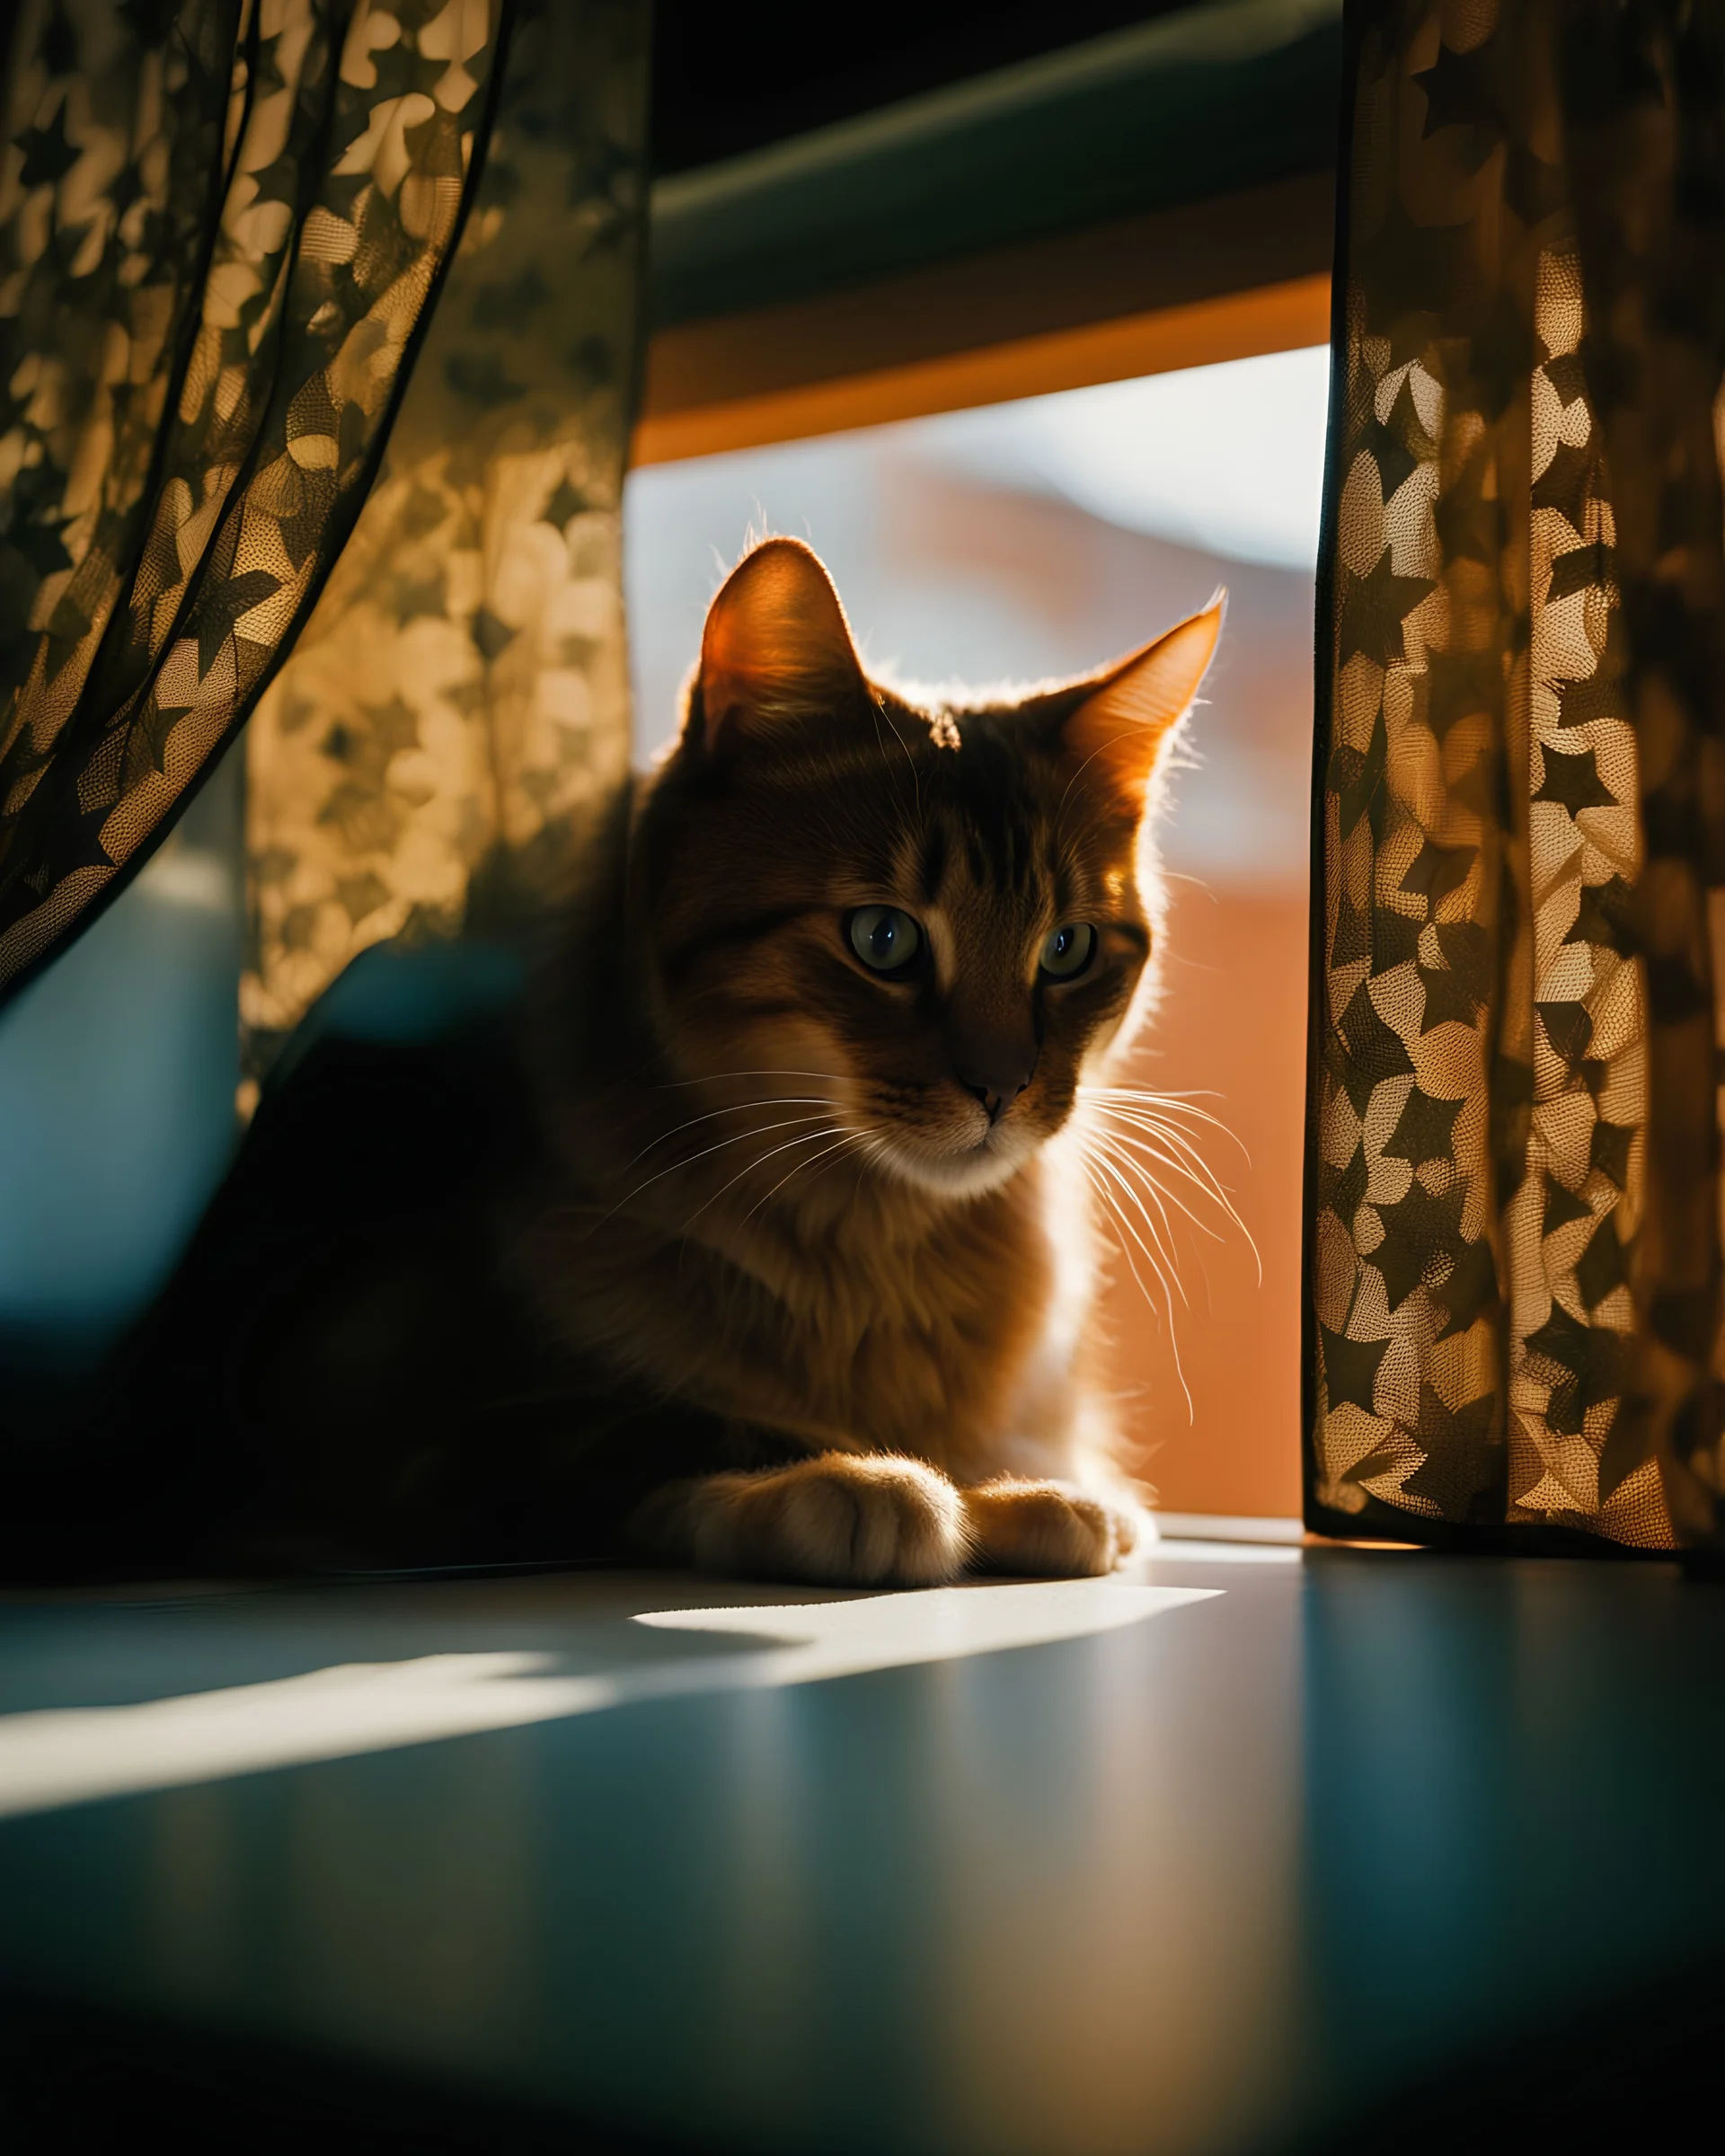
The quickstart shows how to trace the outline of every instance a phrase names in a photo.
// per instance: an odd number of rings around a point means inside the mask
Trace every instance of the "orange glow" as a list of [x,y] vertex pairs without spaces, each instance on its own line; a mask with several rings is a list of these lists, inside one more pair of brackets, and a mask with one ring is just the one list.
[[1108,1303],[1115,1379],[1126,1397],[1121,1418],[1137,1449],[1133,1465],[1153,1484],[1157,1509],[1194,1514],[1285,1516],[1300,1512],[1299,1277],[1308,913],[1304,891],[1206,890],[1185,882],[1172,886],[1163,1003],[1126,1078],[1162,1090],[1213,1089],[1221,1097],[1204,1100],[1243,1142],[1252,1162],[1211,1132],[1203,1151],[1236,1200],[1263,1257],[1262,1287],[1246,1241],[1235,1232],[1183,1268],[1192,1309],[1175,1309],[1180,1356],[1194,1406],[1190,1421],[1164,1320],[1159,1328],[1124,1266],[1118,1267]]
[[845,376],[706,402],[699,394],[703,378],[716,374],[721,341],[728,374],[754,335],[765,343],[776,331],[771,314],[680,326],[654,335],[649,348],[642,414],[635,430],[631,462],[643,465],[819,435],[1327,342],[1330,326],[1330,278],[1316,274],[1178,307],[1159,309]]

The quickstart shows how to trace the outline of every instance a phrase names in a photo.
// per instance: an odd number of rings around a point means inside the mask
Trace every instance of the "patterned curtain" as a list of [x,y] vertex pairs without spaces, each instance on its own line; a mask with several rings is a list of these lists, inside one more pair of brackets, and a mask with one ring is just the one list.
[[252,950],[241,991],[247,1065],[259,1075],[306,1004],[359,950],[385,937],[499,932],[553,894],[586,819],[627,771],[631,730],[622,598],[621,500],[639,359],[650,13],[643,0],[549,0],[517,8],[491,139],[469,221],[393,431],[385,467],[292,656],[262,700],[246,738]]
[[1351,0],[1330,468],[1320,603],[1307,1209],[1307,1518],[1320,1532],[1490,1546],[1656,1547],[1722,1541],[1721,1022],[1725,979],[1725,14],[1673,0]]
[[243,999],[258,1061],[358,948],[405,929],[461,927],[480,865],[534,862],[627,758],[616,517],[635,345],[648,11],[642,0],[27,0],[11,26],[0,191],[0,996],[55,955],[122,887],[256,708],[247,787],[256,950]]

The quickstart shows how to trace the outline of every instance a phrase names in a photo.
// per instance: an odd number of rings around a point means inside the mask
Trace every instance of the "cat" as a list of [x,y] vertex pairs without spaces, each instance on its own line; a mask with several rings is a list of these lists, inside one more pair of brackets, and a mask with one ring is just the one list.
[[620,873],[581,915],[549,985],[535,1067],[555,1180],[518,1217],[513,1249],[518,1288],[573,1356],[795,1445],[788,1464],[677,1479],[653,1493],[629,1524],[634,1546],[663,1560],[830,1584],[931,1586],[970,1569],[1056,1576],[1106,1573],[1146,1531],[1093,1370],[1101,1225],[1083,1166],[1083,1092],[1128,1045],[1153,1002],[1160,897],[1149,834],[1159,775],[1217,644],[1224,598],[1100,673],[1006,700],[918,701],[868,676],[831,579],[810,548],[777,537],[749,551],[712,602],[678,740],[634,800]]
[[[809,547],[774,537],[748,551],[712,602],[677,740],[656,769],[624,787],[579,854],[580,882],[525,991],[441,1029],[339,1021],[387,950],[358,960],[272,1074],[243,1150],[166,1293],[119,1366],[91,1439],[14,1463],[0,1565],[8,1577],[644,1560],[829,1585],[927,1587],[966,1573],[1102,1574],[1149,1532],[1095,1371],[1101,1203],[1146,1112],[1099,1085],[1152,1008],[1161,906],[1151,830],[1161,774],[1218,641],[1223,596],[1151,644],[1078,681],[961,702],[897,691],[864,670],[831,579]],[[458,946],[401,959],[406,970],[462,959]]]

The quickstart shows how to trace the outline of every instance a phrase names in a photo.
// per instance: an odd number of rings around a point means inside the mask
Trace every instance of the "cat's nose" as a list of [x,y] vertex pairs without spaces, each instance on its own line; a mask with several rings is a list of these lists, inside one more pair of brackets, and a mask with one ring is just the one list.
[[992,1126],[1031,1082],[1034,1066],[1034,1057],[996,1056],[960,1068],[958,1074],[960,1084],[984,1105]]

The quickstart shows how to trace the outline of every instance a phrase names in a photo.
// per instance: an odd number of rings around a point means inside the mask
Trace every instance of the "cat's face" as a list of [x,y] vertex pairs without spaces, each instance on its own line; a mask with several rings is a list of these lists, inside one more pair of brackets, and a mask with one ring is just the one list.
[[996,1186],[1021,1167],[1067,1119],[1084,1073],[1121,1027],[1145,972],[1153,935],[1139,835],[1158,755],[1196,692],[1220,629],[1219,604],[1102,675],[1010,703],[947,712],[921,710],[866,679],[825,570],[797,542],[772,541],[747,557],[712,605],[682,740],[657,779],[643,812],[639,857],[663,1032],[684,1076],[729,1083],[739,1099],[827,1105],[853,1154],[925,1189],[965,1195]]

